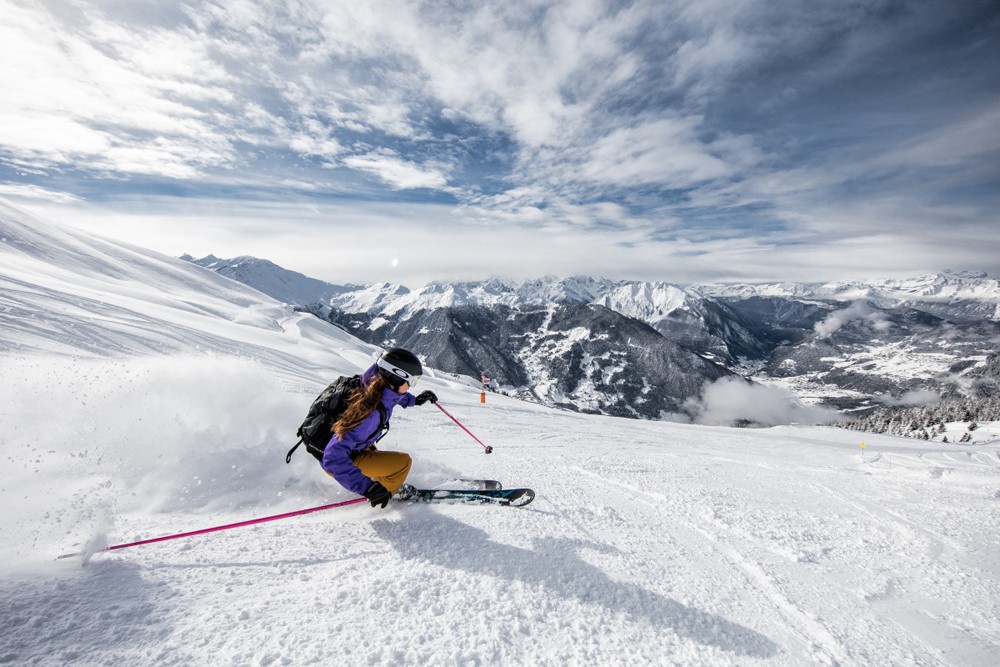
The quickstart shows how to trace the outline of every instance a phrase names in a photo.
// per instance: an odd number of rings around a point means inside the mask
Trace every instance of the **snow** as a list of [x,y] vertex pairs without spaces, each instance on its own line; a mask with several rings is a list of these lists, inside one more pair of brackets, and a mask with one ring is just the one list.
[[965,444],[962,439],[966,439],[971,444],[992,444],[1000,442],[1000,422],[950,422],[943,424],[944,429],[930,429],[930,439],[939,442],[944,442],[945,437],[949,443]]
[[911,301],[955,303],[964,300],[976,300],[998,304],[997,312],[1000,312],[1000,281],[988,277],[985,273],[965,271],[947,271],[914,278],[847,282],[817,283],[727,284],[701,284],[688,287],[697,293],[706,295],[739,297],[760,296],[792,296],[804,299],[818,299],[848,302],[869,301],[883,305],[904,304]]
[[490,456],[439,411],[424,406],[398,412],[383,448],[400,448],[415,456],[411,482],[435,487],[454,477],[487,477],[534,488],[538,498],[526,508],[392,504],[384,510],[357,505],[261,525],[58,561],[61,554],[229,523],[351,499],[300,450],[288,466],[283,458],[310,401],[333,376],[366,367],[376,350],[339,330],[196,266],[65,230],[0,203],[0,458],[4,469],[0,483],[0,664],[315,665],[343,664],[734,665],[995,665],[1000,658],[1000,443],[985,438],[997,425],[980,425],[978,443],[955,445],[801,425],[749,430],[632,420],[557,411],[492,393],[480,405],[478,379],[431,373],[420,386],[436,391],[446,409],[495,450]]
[[677,287],[663,283],[625,283],[607,291],[603,296],[598,298],[594,302],[620,313],[647,322],[655,322],[665,319],[676,310],[681,309],[691,310],[688,304],[689,295]]
[[355,313],[382,313],[393,315],[398,313],[470,305],[478,305],[486,307],[536,305],[548,307],[558,303],[590,303],[603,306],[629,316],[652,322],[661,320],[677,309],[690,309],[689,300],[691,296],[679,288],[665,283],[616,282],[580,276],[564,278],[549,276],[544,278],[519,282],[494,279],[479,283],[442,284],[432,283],[411,291],[402,286],[386,283],[346,291],[333,297],[330,302],[341,311]]

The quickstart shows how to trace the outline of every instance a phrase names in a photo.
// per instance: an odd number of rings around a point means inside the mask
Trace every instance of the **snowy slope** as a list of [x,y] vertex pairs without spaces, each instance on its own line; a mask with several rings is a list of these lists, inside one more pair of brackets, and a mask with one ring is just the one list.
[[425,379],[451,413],[496,450],[491,456],[430,405],[399,412],[383,448],[403,448],[416,458],[411,481],[432,486],[456,475],[492,477],[536,489],[539,498],[527,508],[391,505],[385,511],[359,505],[258,526],[95,555],[87,562],[53,559],[98,538],[112,544],[232,522],[352,498],[300,451],[287,467],[283,457],[307,403],[330,377],[368,364],[373,349],[309,316],[301,316],[243,286],[146,251],[84,237],[0,208],[0,364],[0,449],[4,473],[0,481],[0,663],[24,665],[297,665],[308,664],[767,665],[842,664],[994,665],[1000,658],[1000,443],[948,446],[825,428],[790,427],[748,431],[563,413],[492,394],[484,406],[466,379],[440,376]]
[[188,255],[183,255],[180,259],[199,265],[250,286],[282,302],[307,306],[317,306],[328,303],[332,296],[357,288],[357,286],[341,286],[330,284],[278,266],[268,260],[245,256],[224,260],[210,255],[197,260]]

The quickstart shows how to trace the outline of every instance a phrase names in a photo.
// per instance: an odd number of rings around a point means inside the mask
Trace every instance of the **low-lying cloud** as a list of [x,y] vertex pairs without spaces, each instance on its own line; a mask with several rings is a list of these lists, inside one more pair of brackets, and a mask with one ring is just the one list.
[[737,378],[723,378],[705,386],[699,399],[691,399],[686,406],[696,423],[711,425],[731,425],[741,423],[751,423],[762,426],[772,426],[795,423],[804,424],[831,423],[838,421],[841,417],[835,410],[802,404],[791,392],[782,388],[769,385],[750,383]]
[[941,401],[941,397],[937,392],[926,389],[916,389],[904,393],[897,397],[889,395],[882,395],[877,397],[882,404],[892,407],[917,407],[933,405]]
[[825,319],[815,325],[814,330],[820,338],[829,336],[849,323],[854,321],[863,320],[870,324],[873,329],[880,332],[886,331],[891,327],[891,323],[885,313],[877,310],[866,301],[856,301],[846,308],[833,312]]

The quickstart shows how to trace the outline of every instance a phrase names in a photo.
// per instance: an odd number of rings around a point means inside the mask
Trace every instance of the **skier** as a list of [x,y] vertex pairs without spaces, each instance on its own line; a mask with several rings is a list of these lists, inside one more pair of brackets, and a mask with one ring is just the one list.
[[348,490],[366,496],[373,507],[385,508],[391,497],[403,488],[413,460],[407,453],[377,450],[375,444],[388,430],[393,408],[398,406],[403,408],[437,402],[437,396],[429,389],[416,396],[408,392],[418,381],[422,373],[421,361],[411,352],[401,348],[392,348],[385,351],[374,364],[361,375],[362,386],[348,396],[346,409],[332,427],[333,435],[323,453],[322,468]]

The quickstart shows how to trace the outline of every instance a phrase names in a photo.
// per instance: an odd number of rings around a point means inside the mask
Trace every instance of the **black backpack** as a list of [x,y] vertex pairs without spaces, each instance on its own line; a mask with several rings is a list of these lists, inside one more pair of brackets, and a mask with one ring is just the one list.
[[[325,449],[332,436],[332,427],[347,407],[347,401],[351,392],[362,386],[359,375],[339,377],[326,387],[310,406],[306,418],[298,429],[296,434],[300,439],[286,454],[286,463],[290,463],[291,456],[300,444],[305,444],[307,451],[321,463]],[[372,434],[388,430],[385,408],[380,403],[378,407],[380,418],[378,429]],[[384,432],[378,439],[384,436]]]

